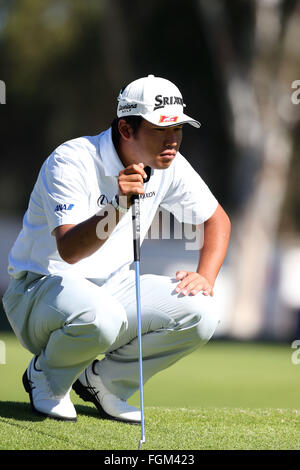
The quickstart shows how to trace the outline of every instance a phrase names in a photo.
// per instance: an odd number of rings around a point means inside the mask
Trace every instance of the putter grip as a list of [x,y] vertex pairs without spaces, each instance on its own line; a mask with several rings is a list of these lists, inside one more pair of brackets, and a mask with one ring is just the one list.
[[140,200],[138,195],[135,195],[131,197],[132,207],[132,217],[133,237],[134,262],[135,261],[140,261]]
[[[132,212],[132,217],[133,237],[134,260],[135,261],[140,261],[140,199],[138,195],[131,196]],[[151,167],[147,166],[144,169],[146,173],[147,177],[142,181],[145,183],[149,181],[151,176],[151,171],[152,173]]]

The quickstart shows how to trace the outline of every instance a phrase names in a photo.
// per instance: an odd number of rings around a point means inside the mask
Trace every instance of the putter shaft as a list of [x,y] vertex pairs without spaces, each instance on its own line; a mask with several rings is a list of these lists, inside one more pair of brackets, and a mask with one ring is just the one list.
[[143,384],[143,375],[142,352],[142,339],[141,316],[140,288],[140,228],[140,201],[138,196],[134,196],[132,202],[132,215],[133,237],[134,253],[135,273],[136,295],[137,315],[138,337],[139,365],[139,374],[140,396],[141,420],[141,438],[139,442],[138,450],[140,450],[142,445],[145,441],[144,409]]
[[141,439],[139,443],[139,451],[141,446],[145,441],[145,437],[144,414],[144,408],[143,385],[143,376],[142,353],[142,342],[141,319],[140,296],[140,281],[139,283],[140,278],[139,261],[136,261],[135,264],[136,286],[136,292],[137,312],[138,334],[139,361],[139,370],[140,392],[140,396],[141,418]]

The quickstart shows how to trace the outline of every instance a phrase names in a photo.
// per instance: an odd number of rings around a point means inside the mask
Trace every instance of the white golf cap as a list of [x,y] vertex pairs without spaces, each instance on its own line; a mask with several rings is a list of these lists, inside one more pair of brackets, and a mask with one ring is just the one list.
[[161,127],[172,126],[179,124],[188,123],[195,127],[200,128],[200,123],[187,115],[183,112],[185,105],[181,94],[178,88],[169,80],[151,75],[146,76],[148,77],[141,78],[134,81],[121,90],[118,99],[117,116],[120,118],[126,116],[140,116],[151,123]]

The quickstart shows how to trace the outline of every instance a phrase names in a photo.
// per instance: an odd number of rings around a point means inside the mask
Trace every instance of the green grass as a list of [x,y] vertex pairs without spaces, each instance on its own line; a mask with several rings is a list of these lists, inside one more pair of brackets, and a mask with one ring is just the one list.
[[[299,424],[300,412],[295,410],[266,409],[262,410],[218,408],[206,408],[192,409],[147,407],[145,415],[146,429],[146,442],[142,448],[146,450],[247,450],[261,450],[300,449],[300,429]],[[35,417],[31,415],[27,404],[21,403],[9,402],[0,406],[0,449],[15,450],[45,450],[100,450],[136,450],[140,436],[140,427],[109,421],[100,420],[95,409],[85,406],[77,406],[77,411],[80,412],[77,423],[67,423]]]
[[[146,430],[146,442],[143,448],[159,450],[246,449],[300,449],[300,365],[293,365],[291,359],[292,350],[290,344],[254,344],[213,341],[201,349],[151,379],[144,387]],[[72,392],[71,396],[78,413],[77,423],[64,423],[32,415],[27,394],[22,388],[21,377],[31,357],[29,353],[21,347],[13,336],[0,334],[0,339],[6,344],[6,365],[0,365],[0,449],[73,449],[136,450],[140,434],[140,427],[100,419],[95,408],[84,403]],[[139,406],[139,397],[136,393],[129,402]]]

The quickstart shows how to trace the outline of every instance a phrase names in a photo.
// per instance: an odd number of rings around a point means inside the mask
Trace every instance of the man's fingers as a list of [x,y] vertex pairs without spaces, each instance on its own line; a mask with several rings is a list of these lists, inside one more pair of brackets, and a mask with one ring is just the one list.
[[177,271],[176,274],[176,279],[181,279],[187,275],[187,272],[185,271]]
[[142,163],[138,163],[140,164],[133,164],[127,167],[123,170],[121,170],[120,175],[141,174],[142,178],[146,178],[147,176],[146,172],[144,170],[144,164]]
[[179,289],[177,292],[185,296],[190,294],[192,295],[196,295],[200,292],[202,291],[202,294],[205,296],[213,296],[213,290],[210,288],[204,287],[203,285],[199,285],[195,286],[194,284],[190,284],[181,290]]
[[119,186],[121,193],[121,195],[128,196],[139,194],[142,195],[144,194],[144,187],[136,182],[135,181],[135,185],[133,181],[133,183],[129,184],[126,183]]
[[140,174],[134,173],[133,173],[126,175],[124,174],[119,176],[119,182],[139,182],[143,183],[143,176]]
[[144,163],[134,164],[127,167],[119,173],[118,182],[119,190],[119,194],[130,197],[132,195],[140,194],[140,195],[144,194],[143,179],[147,177],[147,176],[144,170]]
[[[176,277],[177,277],[178,280],[182,279],[182,280],[177,286],[175,290],[177,291],[175,292],[181,292],[184,294],[185,294],[188,287],[193,281],[194,280],[198,279],[196,278],[198,277],[196,273],[191,273],[189,274],[185,272],[179,271]],[[192,289],[188,289],[189,292]]]
[[176,274],[176,278],[182,281],[176,286],[175,291],[185,296],[190,294],[195,295],[202,291],[203,295],[207,296],[209,295],[213,296],[213,288],[205,278],[197,273],[193,272],[192,273],[183,271],[178,271]]
[[203,290],[202,294],[205,296],[212,296],[214,295],[213,290],[212,288],[205,288],[207,289]]

